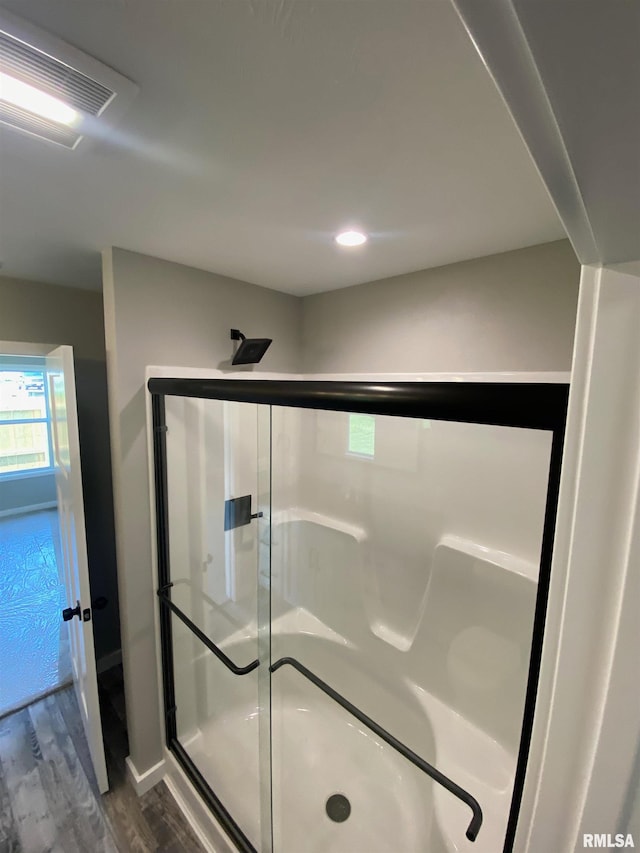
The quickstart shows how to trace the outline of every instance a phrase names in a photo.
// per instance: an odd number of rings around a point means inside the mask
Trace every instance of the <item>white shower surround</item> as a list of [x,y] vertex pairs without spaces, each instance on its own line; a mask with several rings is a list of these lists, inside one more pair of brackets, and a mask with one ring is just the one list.
[[[309,742],[309,720],[313,719],[316,731],[322,719],[335,718],[334,733],[338,732],[338,740],[343,746],[339,753],[347,758],[346,765],[342,767],[344,777],[345,767],[358,765],[359,745],[371,741],[378,744],[379,750],[368,743],[369,753],[384,757],[388,771],[405,780],[404,787],[394,797],[388,797],[388,814],[383,811],[370,799],[368,806],[384,817],[380,828],[371,835],[368,850],[390,850],[399,840],[396,834],[387,838],[381,826],[395,823],[391,815],[406,812],[401,824],[418,832],[418,825],[426,821],[420,832],[431,832],[430,849],[443,852],[473,850],[483,853],[494,853],[503,836],[508,812],[517,745],[512,731],[508,737],[497,725],[497,731],[488,730],[482,719],[473,719],[468,700],[466,710],[464,699],[460,708],[441,699],[442,690],[429,690],[429,683],[420,683],[420,678],[407,676],[403,678],[403,701],[397,699],[398,685],[388,684],[386,688],[389,707],[386,712],[386,718],[379,721],[411,746],[411,715],[401,722],[402,709],[413,703],[420,709],[422,734],[416,730],[414,743],[429,734],[435,740],[435,748],[431,752],[423,747],[417,751],[468,790],[481,802],[485,815],[485,822],[476,842],[471,844],[463,835],[470,816],[469,809],[413,768],[389,747],[380,743],[371,733],[350,744],[350,733],[354,731],[352,726],[345,725],[346,713],[336,706],[329,707],[331,703],[313,686],[307,683],[291,670],[284,669],[274,676],[274,691],[274,760],[273,769],[276,849],[287,853],[295,849],[296,853],[304,848],[298,846],[306,837],[309,851],[353,849],[354,839],[343,833],[346,826],[355,831],[358,824],[353,818],[343,825],[335,825],[326,819],[318,827],[328,834],[324,839],[322,847],[313,846],[307,830],[311,816],[304,817],[304,807],[299,804],[295,808],[300,809],[297,820],[287,819],[280,828],[277,816],[279,798],[287,796],[283,785],[279,784],[278,755],[285,749],[280,722],[287,718],[290,760],[297,760],[304,753],[299,747]],[[304,590],[305,578],[278,578],[277,531],[281,525],[288,526],[292,532],[297,526],[299,532],[288,536],[288,540],[318,537],[319,531],[344,543],[351,541],[362,546],[371,534],[365,527],[354,522],[353,518],[345,519],[339,507],[334,506],[329,510],[322,503],[322,495],[315,494],[313,500],[301,498],[300,491],[294,496],[285,487],[280,496],[275,496],[273,509],[274,539],[273,584],[275,590],[280,583],[285,597],[297,604],[278,616],[273,623],[274,649],[282,642],[282,652],[273,655],[274,659],[286,653],[287,637],[295,646],[289,653],[295,656],[295,648],[301,631],[315,636],[306,638],[304,661],[313,668],[314,655],[325,656],[328,649],[340,644],[343,651],[356,650],[362,656],[367,644],[372,645],[374,654],[382,654],[382,659],[386,661],[388,672],[394,673],[394,656],[407,657],[425,647],[425,632],[432,621],[430,616],[438,612],[437,599],[427,606],[426,586],[410,630],[399,630],[399,612],[395,613],[395,623],[391,624],[374,611],[386,598],[385,591],[366,589],[366,578],[347,589],[348,611],[353,623],[342,633],[324,622],[311,613],[313,603],[309,599],[309,590]],[[460,528],[450,524],[436,534],[434,569],[430,573],[435,577],[444,576],[443,570],[473,574],[481,566],[480,572],[506,573],[519,588],[528,591],[523,597],[529,601],[532,617],[532,604],[535,597],[535,582],[542,524],[542,513],[544,509],[544,488],[546,484],[546,462],[540,454],[544,449],[540,444],[536,451],[534,464],[524,475],[525,481],[529,474],[533,475],[539,505],[537,519],[526,513],[519,530],[513,531],[513,524],[509,526],[511,538],[497,537],[490,532],[474,531],[471,539],[464,525]],[[415,381],[568,382],[568,375],[559,373],[443,374],[334,375],[286,376],[280,374],[224,373],[199,369],[171,368],[148,368],[148,376],[284,379],[359,380],[392,381]],[[250,709],[255,706],[255,699],[246,693],[253,675],[235,681],[239,691],[235,706],[236,714],[223,713],[217,721],[218,734],[225,733],[218,743],[215,757],[217,769],[226,769],[227,784],[233,776],[230,770],[234,763],[232,755],[225,762],[224,745],[230,742],[230,731],[253,719]],[[251,658],[251,652],[241,652],[255,634],[255,623],[245,625],[242,631],[214,638],[220,645],[234,647],[233,658],[242,662]],[[357,705],[366,704],[367,688],[359,702],[358,693],[363,681],[362,677],[350,680],[348,697]],[[218,774],[212,767],[214,788],[224,802],[225,773]],[[460,650],[459,661],[472,653],[479,640],[475,634]],[[205,753],[209,752],[201,733],[193,735],[192,745],[195,750],[200,739],[200,759],[206,762]],[[232,813],[244,827],[241,798],[235,803],[227,801]],[[257,725],[252,736],[247,730],[244,737],[232,737],[231,742],[247,744],[258,736]],[[302,417],[334,416],[339,413],[303,412]],[[290,464],[282,474],[281,482],[291,481],[292,472]],[[309,707],[310,715],[295,713],[304,700]],[[284,418],[298,417],[300,413],[281,409]],[[258,489],[255,482],[246,484],[246,490],[256,494]],[[526,679],[527,653],[526,660],[520,660],[518,666],[525,666],[522,690]],[[330,839],[336,829],[343,831],[332,844]],[[337,578],[345,567],[333,564]],[[274,416],[274,449],[277,445],[276,435],[278,427]],[[550,434],[539,433],[537,437],[544,438],[550,446]],[[531,521],[538,529],[537,539],[531,532]],[[436,430],[433,423],[429,440],[433,442]],[[176,777],[175,763],[170,760],[169,768]],[[331,787],[331,773],[327,772],[326,786]],[[407,812],[408,800],[418,804]],[[305,786],[298,785],[295,790],[298,797]],[[290,424],[282,423],[281,428],[290,432]],[[400,724],[394,729],[393,724],[394,713]],[[244,486],[237,485],[236,495],[244,491]],[[239,477],[251,477],[251,473],[245,470]],[[260,836],[249,833],[257,845]],[[363,601],[366,606],[353,608],[358,601]],[[444,425],[448,429],[469,425]],[[358,464],[367,465],[370,460],[357,460]],[[216,739],[214,732],[209,732],[212,744]],[[407,453],[407,443],[403,442],[404,448],[399,451]],[[347,685],[349,679],[346,670],[343,676]],[[380,709],[371,715],[379,719]],[[469,623],[472,628],[473,616],[469,613]],[[322,603],[317,601],[316,608],[322,610]],[[285,507],[278,504],[279,497],[284,501]],[[240,778],[236,775],[237,784],[243,787]],[[526,620],[530,634],[531,619]],[[214,699],[207,701],[208,711]],[[225,696],[228,710],[230,697]],[[252,819],[247,813],[246,819],[250,824]],[[331,770],[331,763],[326,763],[326,769]],[[233,794],[230,790],[227,795],[233,800]],[[303,833],[298,837],[296,827]],[[414,821],[407,819],[412,813]],[[412,844],[408,836],[405,843]],[[310,458],[302,454],[298,458]],[[352,847],[339,846],[346,843]],[[523,434],[531,431],[516,431]],[[486,427],[480,429],[501,429]],[[340,691],[339,684],[333,684]]]

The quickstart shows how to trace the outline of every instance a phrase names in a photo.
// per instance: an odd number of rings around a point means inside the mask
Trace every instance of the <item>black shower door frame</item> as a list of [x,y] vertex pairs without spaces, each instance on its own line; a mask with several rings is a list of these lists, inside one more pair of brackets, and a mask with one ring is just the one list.
[[[157,554],[165,730],[167,746],[241,853],[256,853],[254,847],[199,771],[177,738],[172,639],[171,614],[178,616],[231,671],[239,669],[171,602],[165,401],[166,396],[186,397],[253,404],[438,420],[550,431],[552,440],[538,582],[527,684],[519,749],[503,853],[512,853],[525,779],[534,719],[549,591],[569,388],[567,383],[549,383],[292,381],[288,380],[150,378],[147,385],[152,398]],[[244,670],[250,671],[259,664],[255,661]]]

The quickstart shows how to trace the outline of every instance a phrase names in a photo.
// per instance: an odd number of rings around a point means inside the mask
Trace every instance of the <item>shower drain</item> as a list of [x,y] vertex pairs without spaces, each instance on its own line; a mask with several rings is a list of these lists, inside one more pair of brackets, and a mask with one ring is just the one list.
[[333,794],[326,800],[326,811],[329,818],[335,822],[344,822],[350,816],[351,806],[347,797],[341,794]]

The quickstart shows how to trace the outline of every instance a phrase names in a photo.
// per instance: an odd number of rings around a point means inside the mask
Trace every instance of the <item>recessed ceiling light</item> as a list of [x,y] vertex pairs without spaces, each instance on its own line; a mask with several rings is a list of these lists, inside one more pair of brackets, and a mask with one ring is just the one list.
[[336,242],[341,246],[352,247],[359,246],[365,243],[368,238],[364,233],[352,230],[348,230],[340,233],[335,237]]
[[78,122],[80,116],[77,111],[62,101],[28,84],[14,78],[0,71],[0,100],[52,121],[71,126]]

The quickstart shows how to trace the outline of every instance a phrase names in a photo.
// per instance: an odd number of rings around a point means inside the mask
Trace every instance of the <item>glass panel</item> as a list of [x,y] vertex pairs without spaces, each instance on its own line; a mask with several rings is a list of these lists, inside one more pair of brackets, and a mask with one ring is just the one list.
[[389,851],[444,853],[454,849],[493,853],[503,847],[521,729],[535,604],[551,445],[551,433],[491,426],[274,407],[272,423],[271,646],[273,663],[290,656],[478,800],[485,817],[475,844],[464,838],[473,814],[468,806],[431,779],[288,662],[272,673],[272,718],[273,833],[275,851],[338,853]]
[[256,627],[257,593],[257,530],[255,520],[225,532],[225,501],[249,495],[252,513],[256,513],[257,477],[257,406],[209,400],[166,397],[167,443],[167,467],[170,534],[171,597],[177,606],[217,645],[223,644],[233,637],[244,641],[237,651],[236,664],[243,666],[257,658]]
[[[258,701],[257,670],[243,676],[233,675],[175,615],[171,616],[173,647],[177,737],[206,781],[253,845],[260,849],[260,810],[258,728]],[[238,638],[224,648],[234,660],[242,658],[243,639]]]
[[[227,402],[166,397],[167,469],[171,599],[237,666],[245,666],[259,657],[262,665],[244,676],[232,673],[174,614],[172,620],[177,737],[211,788],[255,847],[267,853],[270,848],[269,691],[269,408]],[[260,761],[267,761],[261,789]],[[258,555],[262,593],[258,594]],[[258,420],[264,427],[258,445]]]
[[45,468],[50,467],[50,458],[46,423],[22,423],[20,424],[0,424],[0,474]]
[[46,418],[46,407],[43,371],[0,370],[0,421],[5,420],[31,419]]

